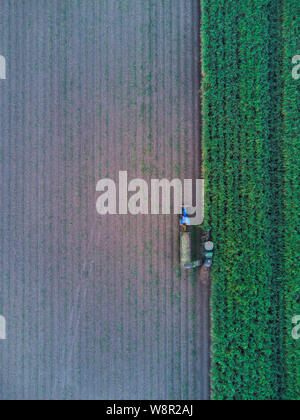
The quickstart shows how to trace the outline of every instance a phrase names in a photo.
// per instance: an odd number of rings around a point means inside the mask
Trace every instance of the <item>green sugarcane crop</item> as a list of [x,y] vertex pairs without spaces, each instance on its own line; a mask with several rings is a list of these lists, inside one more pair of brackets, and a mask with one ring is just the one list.
[[212,302],[213,328],[212,395],[214,399],[268,399],[299,398],[299,345],[291,336],[291,318],[299,312],[299,281],[300,277],[299,256],[299,167],[300,163],[299,148],[299,88],[292,76],[292,58],[299,53],[300,11],[298,1],[262,0],[202,0],[203,100],[203,122],[204,168],[206,187],[206,224],[214,228],[214,238],[217,243],[213,273]]

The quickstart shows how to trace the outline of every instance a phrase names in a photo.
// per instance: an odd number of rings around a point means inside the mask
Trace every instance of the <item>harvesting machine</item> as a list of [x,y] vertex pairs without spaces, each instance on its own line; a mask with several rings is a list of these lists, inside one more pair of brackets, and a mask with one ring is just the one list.
[[210,270],[212,266],[214,253],[214,244],[211,239],[212,234],[210,229],[207,233],[201,229],[201,238],[202,248],[201,257],[193,261],[193,228],[191,224],[190,218],[194,212],[190,206],[186,206],[182,208],[182,213],[180,219],[180,261],[182,269],[187,270],[195,269],[201,267],[200,272],[200,277],[207,279],[209,275]]

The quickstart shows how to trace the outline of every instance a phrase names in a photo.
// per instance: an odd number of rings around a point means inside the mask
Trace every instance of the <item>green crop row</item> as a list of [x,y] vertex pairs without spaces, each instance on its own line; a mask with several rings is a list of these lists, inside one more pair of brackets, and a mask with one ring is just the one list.
[[[299,344],[291,339],[291,314],[296,311],[299,300],[299,201],[299,138],[296,127],[299,120],[299,88],[291,76],[291,53],[296,54],[299,31],[299,8],[294,1],[264,0],[202,0],[203,101],[204,167],[206,182],[206,222],[212,227],[217,248],[213,274],[212,298],[213,336],[212,391],[214,399],[278,399],[299,397],[299,379],[296,375]],[[289,42],[285,50],[283,46]]]
[[296,315],[300,315],[300,191],[300,80],[294,80],[291,76],[291,64],[294,56],[300,55],[300,4],[298,0],[284,0],[283,5],[283,67],[284,71],[283,106],[283,145],[282,149],[284,170],[284,216],[285,220],[284,233],[285,244],[284,261],[284,275],[283,280],[285,287],[285,320],[286,332],[285,336],[286,362],[286,386],[284,393],[284,399],[300,399],[300,341],[290,340],[291,319]]

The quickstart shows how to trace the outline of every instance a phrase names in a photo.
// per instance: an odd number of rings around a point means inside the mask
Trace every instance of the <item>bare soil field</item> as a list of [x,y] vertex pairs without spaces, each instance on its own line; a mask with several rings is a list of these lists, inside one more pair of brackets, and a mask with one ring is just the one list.
[[7,341],[0,341],[0,399],[209,399],[209,290],[194,276],[180,273],[178,216],[99,216],[96,212],[96,182],[103,177],[118,180],[119,171],[127,169],[129,178],[141,178],[149,182],[153,178],[201,178],[200,29],[200,2],[196,0],[73,0],[1,0],[0,19],[0,54],[7,59],[7,80],[0,80],[0,168],[1,172],[0,235],[0,312],[7,320]]

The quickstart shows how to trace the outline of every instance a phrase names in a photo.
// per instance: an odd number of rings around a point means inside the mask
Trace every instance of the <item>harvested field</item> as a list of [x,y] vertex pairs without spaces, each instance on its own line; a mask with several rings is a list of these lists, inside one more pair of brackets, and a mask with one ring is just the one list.
[[178,221],[177,216],[96,216],[96,183],[101,178],[118,179],[119,170],[127,170],[130,178],[200,178],[201,165],[200,48],[200,4],[198,0],[72,0],[1,0],[0,53],[7,59],[7,80],[0,80],[1,128],[0,158],[1,182],[0,225],[0,313],[6,317],[8,339],[0,342],[0,399],[209,399],[209,292],[196,278],[180,275]]

